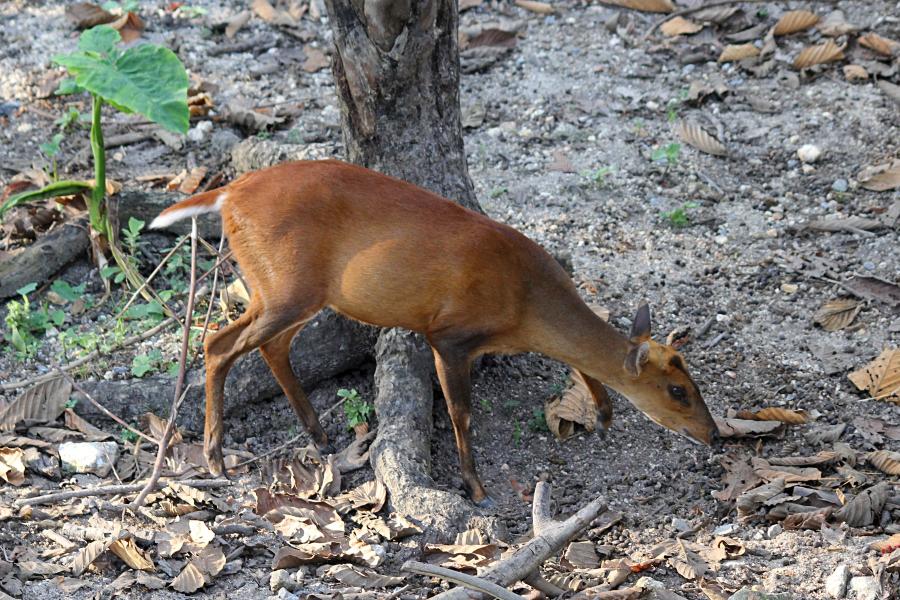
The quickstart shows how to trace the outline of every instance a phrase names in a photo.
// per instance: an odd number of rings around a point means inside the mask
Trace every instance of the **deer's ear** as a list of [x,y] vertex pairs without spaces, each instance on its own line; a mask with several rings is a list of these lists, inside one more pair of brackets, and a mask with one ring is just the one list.
[[636,344],[642,341],[649,340],[651,335],[651,325],[650,312],[648,304],[644,303],[639,308],[633,321],[630,336],[631,341]]
[[632,346],[625,358],[624,367],[632,376],[637,377],[639,376],[644,366],[649,361],[650,346],[649,341],[644,341]]

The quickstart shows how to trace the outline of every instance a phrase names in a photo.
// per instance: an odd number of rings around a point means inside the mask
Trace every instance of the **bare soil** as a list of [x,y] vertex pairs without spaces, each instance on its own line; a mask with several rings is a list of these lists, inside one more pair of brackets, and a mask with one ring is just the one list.
[[[818,449],[804,435],[821,424],[848,424],[841,440],[861,452],[876,449],[900,451],[900,441],[869,435],[853,422],[859,417],[900,425],[900,406],[860,396],[845,375],[900,341],[899,311],[885,302],[867,301],[851,327],[828,333],[811,322],[822,303],[846,293],[836,282],[856,273],[900,282],[898,223],[872,232],[820,232],[804,227],[815,219],[837,216],[881,218],[900,202],[900,192],[867,192],[854,179],[862,167],[900,157],[900,107],[871,82],[846,82],[839,65],[875,57],[855,45],[846,62],[800,74],[788,64],[802,45],[818,39],[815,33],[780,38],[773,71],[759,77],[732,63],[716,64],[719,39],[640,38],[657,17],[623,10],[616,34],[605,25],[618,10],[598,4],[562,2],[556,15],[542,16],[505,4],[464,11],[461,21],[464,32],[494,26],[521,31],[516,47],[490,67],[463,76],[461,93],[470,171],[482,206],[491,217],[518,228],[568,263],[586,299],[609,308],[612,323],[624,331],[641,300],[650,302],[657,339],[680,327],[696,332],[683,352],[713,414],[772,406],[804,410],[817,417],[811,425],[788,429],[783,439],[729,440],[714,449],[696,446],[650,422],[618,396],[612,429],[559,442],[540,427],[534,411],[563,388],[567,368],[537,355],[485,358],[475,374],[474,447],[479,469],[513,539],[528,532],[530,505],[516,489],[532,490],[537,479],[551,482],[558,512],[568,514],[601,493],[624,519],[595,540],[614,558],[628,556],[676,536],[682,519],[701,528],[689,538],[708,544],[714,528],[731,523],[748,553],[724,563],[715,578],[729,590],[752,585],[798,598],[825,599],[824,580],[843,562],[855,576],[868,574],[871,538],[900,523],[897,505],[876,528],[841,528],[839,544],[818,530],[771,531],[772,522],[739,520],[732,504],[710,496],[724,487],[720,459],[729,451],[766,457],[814,454]],[[136,178],[151,173],[175,173],[197,164],[231,175],[233,144],[254,136],[299,146],[295,151],[312,158],[343,155],[331,71],[305,72],[301,42],[254,17],[234,40],[275,40],[271,48],[212,56],[208,51],[226,42],[218,26],[246,7],[240,2],[197,0],[208,12],[200,18],[174,18],[162,2],[145,2],[146,39],[173,47],[192,74],[217,86],[212,95],[217,108],[233,103],[295,108],[284,125],[260,135],[212,119],[212,130],[175,150],[154,138],[111,151],[110,176],[128,187],[146,186]],[[48,62],[50,55],[75,48],[75,35],[60,3],[12,1],[0,6],[0,105],[15,103],[0,134],[0,187],[40,159],[37,145],[53,135],[52,119],[70,104],[86,111],[84,100],[40,98],[42,85],[60,72]],[[297,432],[299,425],[283,397],[264,404],[229,406],[226,445],[260,453]],[[242,571],[219,578],[196,597],[268,597],[269,558],[248,559]],[[447,411],[437,404],[432,469],[439,487],[462,493]],[[836,2],[848,21],[900,40],[896,2]],[[132,357],[156,346],[169,361],[177,355],[178,335],[172,331],[82,371],[84,377],[129,379]],[[729,148],[725,158],[704,154],[680,142],[670,119],[698,119]],[[51,337],[35,358],[23,361],[5,344],[0,362],[0,382],[13,381],[42,372],[58,348]],[[309,394],[320,413],[335,401],[337,388],[354,388],[370,399],[373,366],[324,383]],[[74,176],[90,177],[83,151],[88,137],[72,134],[65,139],[59,165]],[[6,558],[19,544],[39,544],[38,528],[26,521],[5,521],[0,546]],[[706,598],[695,583],[668,566],[645,572],[688,599]],[[97,295],[101,282],[86,259],[67,268],[60,277]],[[697,102],[681,101],[692,82],[722,82],[728,91]],[[749,22],[807,5],[774,2],[743,6]],[[327,23],[305,18],[310,44],[331,52]],[[107,136],[142,129],[137,118],[109,113]],[[26,582],[22,597],[61,597],[51,579]],[[353,439],[338,412],[324,423],[340,448]],[[75,595],[91,597],[117,574],[104,571]],[[655,148],[681,143],[677,161],[651,160]],[[109,314],[99,310],[73,320],[85,329],[99,326]],[[154,257],[172,240],[146,233],[142,242]],[[822,150],[818,162],[803,164],[796,151],[808,143]],[[897,573],[885,578],[884,598],[897,596]],[[867,468],[871,475],[888,481],[896,498],[900,481]],[[418,579],[409,594],[425,594],[430,588]],[[0,488],[1,504],[16,496],[7,485]],[[568,172],[553,169],[563,154]],[[151,597],[177,597],[175,592],[151,592]],[[684,209],[684,227],[672,212]]]

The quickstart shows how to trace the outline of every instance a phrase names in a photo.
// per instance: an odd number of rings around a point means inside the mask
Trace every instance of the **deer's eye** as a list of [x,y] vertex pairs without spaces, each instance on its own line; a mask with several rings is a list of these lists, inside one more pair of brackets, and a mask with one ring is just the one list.
[[673,399],[683,404],[687,404],[687,396],[685,388],[681,386],[675,385],[670,385],[668,390]]

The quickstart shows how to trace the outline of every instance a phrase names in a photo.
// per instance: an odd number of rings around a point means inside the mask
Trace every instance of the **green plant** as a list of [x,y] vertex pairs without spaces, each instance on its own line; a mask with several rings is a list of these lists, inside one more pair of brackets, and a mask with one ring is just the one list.
[[[52,60],[67,69],[74,79],[61,85],[57,93],[87,91],[92,97],[92,111],[90,139],[94,163],[94,185],[81,181],[59,181],[42,189],[15,195],[6,200],[0,208],[0,219],[11,206],[42,198],[91,191],[87,202],[91,228],[99,239],[95,241],[100,249],[111,234],[106,211],[106,163],[101,120],[102,108],[107,104],[125,113],[136,112],[174,133],[186,133],[189,125],[189,113],[187,103],[188,76],[181,61],[171,50],[154,44],[143,44],[123,50],[116,47],[121,38],[117,30],[105,25],[101,25],[82,32],[78,42],[78,50],[68,54],[54,56]],[[130,268],[113,252],[119,267],[124,271]]]
[[582,172],[582,175],[597,187],[602,188],[606,187],[607,183],[606,176],[613,172],[613,167],[609,166],[603,166],[591,171],[590,170]]
[[520,401],[513,398],[508,398],[503,401],[503,407],[506,411],[510,412],[519,407]]
[[481,398],[480,401],[480,405],[483,411],[488,412],[492,412],[493,409],[492,404],[490,400],[486,398]]
[[86,285],[84,282],[76,286],[73,286],[67,282],[61,279],[57,279],[51,284],[50,289],[64,300],[68,302],[73,302],[84,296]]
[[670,123],[674,123],[678,117],[678,113],[685,100],[687,100],[689,93],[689,89],[682,89],[677,97],[669,100],[667,104],[667,118]]
[[348,429],[367,422],[374,409],[373,405],[360,397],[356,389],[346,389],[342,388],[337,391],[337,395],[344,399],[343,410],[348,423]]
[[155,370],[159,370],[165,363],[160,349],[152,349],[149,353],[136,355],[133,359],[131,369],[131,373],[137,377],[141,378],[148,373]]
[[7,342],[15,348],[21,356],[32,356],[39,346],[39,337],[43,336],[51,327],[60,327],[65,322],[66,316],[65,312],[59,309],[49,310],[46,305],[37,310],[33,310],[28,295],[37,289],[37,284],[31,283],[17,290],[17,294],[21,297],[21,301],[13,300],[7,303],[7,313],[5,320],[7,331],[3,333]]
[[681,145],[673,142],[658,148],[651,153],[651,159],[655,162],[665,159],[668,168],[677,165],[681,149]]
[[77,407],[79,401],[78,398],[73,397],[68,399],[64,405],[65,409],[73,409]]
[[129,429],[121,428],[120,438],[123,443],[133,443],[138,440],[138,435]]
[[693,202],[688,202],[683,204],[679,207],[671,211],[665,211],[661,213],[663,217],[669,220],[672,226],[679,228],[685,227],[690,224],[690,218],[688,214],[689,210],[697,207],[698,205]]
[[60,150],[60,145],[64,135],[61,133],[56,133],[50,141],[39,144],[39,148],[44,155],[51,161],[51,170],[48,174],[52,181],[57,181],[57,164],[56,157]]
[[528,422],[528,428],[534,432],[545,432],[549,430],[543,408],[535,407],[532,412],[532,416]]
[[60,131],[64,133],[70,129],[75,127],[83,121],[85,116],[74,107],[70,106],[65,113],[53,122],[59,127]]
[[508,189],[506,187],[501,186],[493,188],[490,192],[490,198],[494,199],[504,195],[508,193]]
[[201,7],[197,7],[182,5],[177,8],[175,12],[176,15],[182,15],[187,19],[194,18],[207,14],[207,9]]
[[132,216],[129,219],[127,228],[123,228],[122,231],[123,241],[127,250],[132,256],[136,254],[139,239],[141,232],[145,225],[145,222]]
[[517,420],[513,425],[512,438],[515,446],[519,447],[522,437],[523,430],[521,425]]

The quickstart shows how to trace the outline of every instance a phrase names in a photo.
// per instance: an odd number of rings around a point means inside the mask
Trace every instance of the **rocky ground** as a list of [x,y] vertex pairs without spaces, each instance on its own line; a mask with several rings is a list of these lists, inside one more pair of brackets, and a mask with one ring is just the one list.
[[[886,1],[748,4],[724,23],[690,36],[641,38],[657,17],[594,3],[563,2],[548,16],[503,3],[485,3],[462,13],[461,31],[470,40],[489,27],[517,33],[515,48],[464,52],[461,97],[470,170],[479,200],[489,216],[520,229],[567,263],[586,299],[609,308],[613,325],[625,330],[640,300],[651,303],[656,338],[686,327],[694,332],[683,353],[714,415],[773,407],[805,411],[811,421],[766,438],[728,438],[716,449],[702,448],[657,427],[617,396],[612,429],[558,442],[534,413],[566,386],[567,369],[540,356],[489,357],[475,373],[474,447],[480,470],[512,539],[529,532],[529,494],[538,479],[551,482],[557,510],[569,514],[601,493],[622,521],[588,534],[602,560],[650,561],[659,544],[679,538],[706,548],[721,534],[738,541],[744,551],[714,563],[706,577],[729,593],[748,586],[793,598],[828,598],[825,579],[844,564],[854,584],[849,598],[897,598],[898,572],[882,573],[870,543],[900,529],[900,482],[862,459],[871,450],[900,451],[898,405],[860,394],[846,376],[900,341],[897,289],[851,293],[853,275],[900,282],[899,192],[867,190],[856,177],[863,168],[900,158],[900,103],[874,81],[848,82],[841,67],[858,63],[883,80],[898,83],[897,61],[860,46],[850,33],[844,61],[799,72],[790,65],[803,46],[824,40],[817,29],[777,38],[775,52],[754,64],[716,63],[725,34],[761,23],[774,24],[787,9],[810,7],[823,16],[838,7],[849,24],[900,40],[900,4]],[[229,176],[253,166],[278,143],[282,157],[342,157],[338,111],[330,70],[317,63],[316,49],[330,54],[330,31],[315,7],[290,31],[254,17],[229,41],[221,27],[246,7],[240,2],[198,0],[175,14],[162,2],[141,2],[145,39],[171,47],[214,100],[213,118],[242,106],[262,109],[283,121],[258,132],[222,117],[196,120],[186,140],[162,139],[138,118],[109,113],[107,136],[145,130],[148,139],[111,150],[109,175],[129,189],[145,188],[196,165]],[[75,34],[61,3],[13,1],[0,5],[0,184],[48,164],[37,146],[53,136],[53,122],[69,105],[85,111],[84,98],[47,98],[61,74],[48,57],[75,47]],[[838,494],[835,509],[882,482],[888,496],[867,525],[830,518],[812,528],[791,529],[766,507],[743,519],[727,492],[729,464],[842,450],[814,433],[846,423],[838,442],[849,447],[867,484],[830,465],[802,485]],[[298,425],[283,397],[269,403],[231,407],[225,445],[258,454],[295,434]],[[60,351],[60,331],[105,328],[119,295],[107,307],[68,316],[64,325],[47,333],[34,357],[23,360],[6,344],[0,362],[0,383],[44,373]],[[164,370],[177,355],[180,336],[171,330],[79,370],[82,379],[130,380],[134,357],[160,351],[152,369]],[[197,595],[267,597],[271,561],[268,555],[246,559],[243,568],[222,575]],[[432,468],[439,487],[460,491],[454,442],[446,411],[437,406]],[[38,523],[5,519],[0,565],[14,563],[22,547],[47,547]],[[631,577],[651,576],[687,599],[715,597],[668,558]],[[325,382],[309,395],[320,411],[333,404],[338,388],[352,388],[371,399],[372,364]],[[812,321],[822,304],[840,296],[863,301],[854,321],[839,331],[827,331]],[[89,177],[85,131],[67,134],[56,161],[63,172]],[[678,136],[681,122],[699,123],[728,149],[726,157],[700,152]],[[97,299],[103,289],[97,271],[82,259],[59,276]],[[121,573],[121,563],[89,576],[75,596],[91,597]],[[65,595],[54,580],[35,576],[20,587],[24,597]],[[323,421],[341,448],[352,440],[340,410]],[[142,234],[146,266],[173,240],[165,235]],[[401,593],[420,597],[436,585],[419,577]],[[247,51],[219,53],[224,44],[249,41]],[[844,230],[822,232],[817,220],[845,223]],[[260,479],[252,471],[238,481],[248,492]],[[18,497],[7,485],[0,488],[0,506]],[[326,577],[321,592],[346,587]],[[71,519],[90,525],[92,512]],[[177,597],[177,592],[155,591],[153,597]],[[803,504],[797,487],[788,501]],[[145,595],[137,585],[122,595]],[[396,560],[383,570],[396,574]]]

